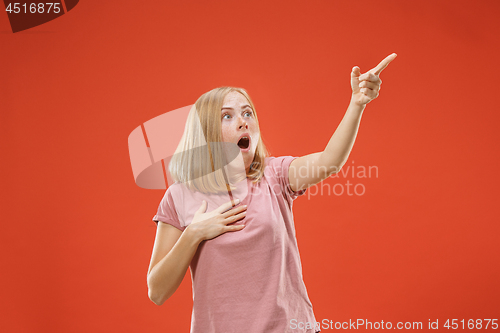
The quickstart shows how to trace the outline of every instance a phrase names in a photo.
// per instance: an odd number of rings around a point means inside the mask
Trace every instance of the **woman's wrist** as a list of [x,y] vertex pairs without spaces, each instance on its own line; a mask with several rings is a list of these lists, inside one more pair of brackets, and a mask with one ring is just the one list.
[[183,233],[183,236],[188,239],[189,243],[196,247],[204,240],[202,234],[201,236],[198,228],[192,224],[189,224],[185,229]]
[[359,94],[352,93],[350,102],[349,107],[354,109],[357,111],[362,112],[366,106],[366,104],[364,103],[362,103],[362,93],[357,93]]

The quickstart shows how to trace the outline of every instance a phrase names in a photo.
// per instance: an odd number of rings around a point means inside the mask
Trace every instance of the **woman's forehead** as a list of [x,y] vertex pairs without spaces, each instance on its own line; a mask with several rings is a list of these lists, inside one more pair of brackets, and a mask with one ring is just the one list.
[[228,94],[224,99],[224,100],[222,108],[228,108],[243,107],[247,106],[251,107],[249,102],[248,101],[245,96],[238,92],[233,91]]

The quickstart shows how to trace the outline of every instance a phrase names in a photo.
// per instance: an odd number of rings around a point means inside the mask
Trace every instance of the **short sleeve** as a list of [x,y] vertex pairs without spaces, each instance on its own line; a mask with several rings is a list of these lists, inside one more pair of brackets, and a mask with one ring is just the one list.
[[171,225],[184,232],[185,227],[181,226],[176,209],[175,208],[174,202],[171,191],[171,187],[169,187],[166,192],[160,203],[156,214],[153,218],[153,220],[157,225],[159,221],[160,222],[166,223]]
[[305,189],[298,191],[293,191],[290,186],[289,179],[289,167],[292,161],[299,157],[287,156],[275,157],[277,158],[272,157],[269,161],[268,166],[272,168],[281,188],[286,199],[290,202],[294,200],[298,197],[306,193],[307,189]]

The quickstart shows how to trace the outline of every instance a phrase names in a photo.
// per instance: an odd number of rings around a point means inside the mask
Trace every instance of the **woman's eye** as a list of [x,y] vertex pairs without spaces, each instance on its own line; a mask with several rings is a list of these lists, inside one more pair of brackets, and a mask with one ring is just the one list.
[[224,114],[222,118],[225,119],[230,119],[226,117],[230,117],[230,115],[229,114],[225,114],[225,116]]
[[252,112],[249,111],[244,114],[247,115],[252,116]]

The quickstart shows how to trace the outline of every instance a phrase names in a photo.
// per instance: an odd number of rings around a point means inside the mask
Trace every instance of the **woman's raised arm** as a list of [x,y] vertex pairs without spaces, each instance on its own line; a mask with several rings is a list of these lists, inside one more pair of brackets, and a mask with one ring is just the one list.
[[289,168],[289,180],[291,188],[295,191],[307,188],[327,178],[332,174],[339,172],[347,160],[355,141],[357,134],[363,111],[367,103],[378,97],[381,83],[379,76],[383,69],[387,67],[390,62],[396,58],[396,54],[393,53],[380,62],[376,67],[363,74],[360,73],[359,67],[353,67],[351,74],[351,82],[352,94],[349,106],[341,122],[332,136],[324,151],[300,157],[292,161]]

